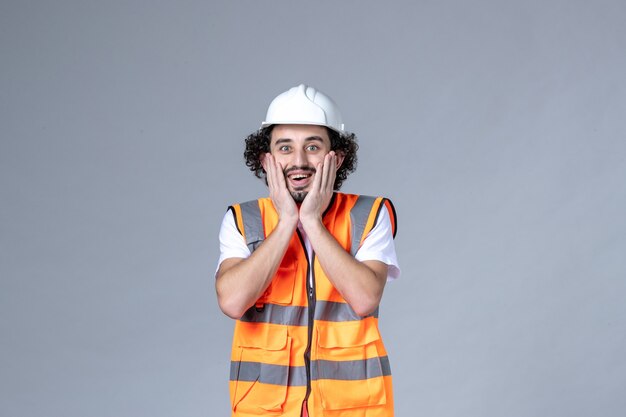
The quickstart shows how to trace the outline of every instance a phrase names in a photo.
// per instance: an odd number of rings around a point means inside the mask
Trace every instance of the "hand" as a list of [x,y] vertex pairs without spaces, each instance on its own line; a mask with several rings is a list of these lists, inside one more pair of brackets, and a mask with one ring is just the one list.
[[265,171],[269,189],[270,197],[279,216],[279,220],[286,220],[293,223],[294,228],[298,220],[298,209],[292,196],[287,188],[284,175],[283,168],[280,163],[276,162],[274,158],[270,153],[266,153],[262,159],[262,165]]
[[311,188],[301,205],[299,215],[302,223],[308,222],[314,220],[321,220],[321,215],[328,206],[332,197],[337,168],[337,156],[333,150],[326,155],[322,164],[318,164]]

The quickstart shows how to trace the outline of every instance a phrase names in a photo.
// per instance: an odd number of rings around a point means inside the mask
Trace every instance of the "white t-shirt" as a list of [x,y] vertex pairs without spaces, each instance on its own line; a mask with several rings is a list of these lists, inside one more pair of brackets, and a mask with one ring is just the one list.
[[[360,261],[373,260],[380,261],[388,265],[388,274],[387,281],[394,280],[400,276],[400,270],[397,259],[390,218],[387,209],[382,209],[376,223],[355,255],[355,258]],[[224,216],[219,234],[220,248],[220,257],[218,263],[217,270],[223,260],[230,258],[245,258],[249,257],[251,253],[247,246],[243,237],[237,229],[232,211],[228,210]],[[300,224],[297,225],[305,243],[307,253],[309,257],[309,262],[312,255],[311,243]]]

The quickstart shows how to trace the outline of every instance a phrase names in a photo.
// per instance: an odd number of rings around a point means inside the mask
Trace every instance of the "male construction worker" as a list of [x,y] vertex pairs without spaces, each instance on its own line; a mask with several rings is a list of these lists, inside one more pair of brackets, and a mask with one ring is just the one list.
[[311,87],[299,85],[276,97],[271,103],[260,129],[246,138],[245,163],[259,178],[265,179],[269,189],[269,197],[233,205],[226,213],[220,231],[221,254],[216,275],[216,287],[220,309],[236,321],[231,355],[230,392],[232,416],[347,417],[390,417],[394,415],[390,365],[378,328],[378,307],[386,281],[400,276],[393,239],[396,226],[395,212],[390,201],[385,198],[339,193],[342,182],[356,169],[356,135],[345,131],[337,105],[327,96]]

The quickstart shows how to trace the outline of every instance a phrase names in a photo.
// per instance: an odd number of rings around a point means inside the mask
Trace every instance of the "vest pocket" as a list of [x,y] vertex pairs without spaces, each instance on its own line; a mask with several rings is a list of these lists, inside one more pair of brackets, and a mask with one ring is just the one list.
[[261,298],[262,302],[284,305],[288,305],[292,303],[295,283],[297,264],[294,260],[290,260],[284,259],[281,263],[275,276],[272,282],[264,294]]
[[245,332],[241,334],[238,341],[239,357],[236,379],[232,401],[232,410],[259,414],[263,412],[281,412],[286,399],[289,370],[291,339],[288,335],[286,328],[278,328],[271,326],[259,326],[259,332]]
[[340,410],[354,408],[359,408],[386,404],[386,397],[383,371],[377,347],[380,342],[380,336],[375,325],[367,320],[353,322],[335,323],[320,323],[318,327],[315,372],[319,394],[324,410]]

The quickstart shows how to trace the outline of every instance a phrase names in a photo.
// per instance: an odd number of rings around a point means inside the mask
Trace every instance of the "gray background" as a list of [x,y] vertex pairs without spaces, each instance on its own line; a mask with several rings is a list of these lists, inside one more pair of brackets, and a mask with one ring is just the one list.
[[265,195],[265,186],[248,172],[242,161],[242,137],[257,128],[272,97],[303,81],[329,93],[342,107],[347,128],[357,133],[361,142],[359,169],[343,187],[348,192],[386,195],[396,203],[399,216],[398,254],[404,271],[401,279],[387,287],[380,320],[393,366],[397,416],[622,416],[626,407],[626,189],[626,3],[622,1],[313,1],[142,1],[0,1],[0,338],[0,415],[9,417],[160,416],[229,416],[227,381],[232,322],[218,311],[213,288],[219,224],[227,204]]

